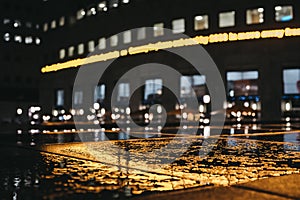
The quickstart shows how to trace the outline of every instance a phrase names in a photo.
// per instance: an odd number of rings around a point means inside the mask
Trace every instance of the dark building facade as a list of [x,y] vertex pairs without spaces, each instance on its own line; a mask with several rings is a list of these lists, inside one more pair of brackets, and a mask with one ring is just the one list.
[[[15,63],[19,58],[3,58],[3,64],[5,71],[3,87],[9,91],[18,91],[19,85],[24,93],[23,97],[12,96],[15,102],[24,102],[27,97],[29,102],[40,104],[44,113],[51,113],[57,106],[73,112],[72,104],[77,104],[80,111],[80,104],[85,103],[84,95],[78,91],[73,98],[73,86],[78,68],[71,67],[67,69],[42,73],[42,68],[57,63],[63,63],[80,58],[86,58],[95,48],[101,53],[117,50],[121,50],[122,44],[136,44],[145,45],[148,38],[157,38],[163,35],[162,28],[172,29],[176,39],[176,33],[182,33],[192,37],[202,36],[208,43],[203,45],[216,63],[224,82],[226,88],[227,100],[224,104],[229,110],[233,107],[240,107],[240,113],[233,111],[234,117],[238,117],[249,108],[258,114],[254,117],[264,121],[276,121],[288,117],[297,117],[297,112],[300,107],[299,100],[299,93],[297,84],[300,79],[300,45],[300,6],[298,1],[273,1],[269,0],[261,1],[200,1],[192,0],[188,1],[178,0],[169,1],[151,0],[143,0],[79,1],[63,1],[59,3],[50,1],[36,3],[39,11],[29,15],[39,27],[31,33],[40,38],[40,43],[34,39],[37,44],[28,46],[21,44],[19,48],[12,47],[17,44],[4,42],[3,52],[8,52],[9,57],[15,54],[21,54],[26,56],[19,63]],[[110,93],[126,68],[139,60],[155,59],[162,63],[166,55],[162,52],[151,53],[131,56],[123,56],[116,64],[112,65],[108,76],[102,80],[95,98],[91,105],[99,100],[106,110],[112,110],[108,105],[110,101]],[[157,88],[153,91],[146,91],[147,83],[154,86],[160,82],[159,75],[153,75],[141,78],[146,86],[138,91],[134,102],[136,111],[154,97],[161,95],[161,89]],[[186,77],[196,82],[193,88],[200,91],[204,83],[194,71],[182,65],[174,66]],[[6,80],[20,73],[23,79],[29,80],[32,74],[32,82],[28,81],[28,86],[21,81],[17,87],[12,90]],[[130,89],[130,80],[120,86],[122,92],[118,98],[130,98],[126,91]],[[183,91],[184,86],[181,77],[177,77],[178,87],[178,92],[184,98],[188,97],[188,92]],[[144,27],[154,27],[152,32]],[[123,37],[115,35],[123,31]],[[205,91],[198,95],[203,96],[207,95]],[[16,76],[16,81],[12,81],[13,85],[18,83]],[[170,107],[176,107],[176,103],[172,103]],[[3,35],[6,27],[3,23]],[[12,68],[16,71],[8,70]]]

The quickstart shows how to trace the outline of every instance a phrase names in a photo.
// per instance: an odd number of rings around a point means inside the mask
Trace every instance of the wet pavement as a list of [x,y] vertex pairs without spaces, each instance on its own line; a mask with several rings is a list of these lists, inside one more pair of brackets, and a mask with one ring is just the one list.
[[29,133],[22,132],[9,134],[2,134],[1,139],[0,190],[0,199],[124,199],[141,196],[146,197],[150,194],[169,191],[179,191],[194,188],[211,188],[227,186],[234,186],[268,178],[300,173],[300,127],[296,124],[269,124],[261,125],[253,124],[251,125],[241,125],[225,126],[221,135],[215,134],[222,127],[187,127],[175,135],[176,128],[164,129],[163,133],[159,133],[155,130],[130,130],[130,134],[117,130],[88,130],[78,132],[74,130],[50,131],[41,131],[33,130]]

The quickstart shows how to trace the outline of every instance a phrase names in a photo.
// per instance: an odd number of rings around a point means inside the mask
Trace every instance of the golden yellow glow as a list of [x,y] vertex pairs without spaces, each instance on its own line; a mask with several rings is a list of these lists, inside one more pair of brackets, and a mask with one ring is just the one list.
[[277,38],[281,39],[285,37],[291,37],[300,36],[300,28],[286,28],[284,29],[267,30],[259,31],[255,31],[232,33],[234,32],[226,33],[219,33],[211,34],[208,36],[202,36],[202,35],[191,38],[185,39],[181,38],[177,40],[169,41],[162,41],[155,43],[151,43],[140,46],[130,47],[127,49],[100,54],[81,59],[77,59],[69,61],[63,63],[59,63],[48,66],[43,67],[40,72],[44,73],[51,72],[80,66],[95,63],[113,59],[130,55],[132,55],[167,49],[181,47],[185,46],[202,45],[206,45],[212,43],[230,42],[248,40],[253,40],[271,38]]

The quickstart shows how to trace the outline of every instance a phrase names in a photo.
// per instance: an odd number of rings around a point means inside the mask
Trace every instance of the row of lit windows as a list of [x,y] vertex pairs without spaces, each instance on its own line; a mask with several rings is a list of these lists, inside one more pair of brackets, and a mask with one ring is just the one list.
[[[98,39],[98,50],[104,50],[107,45],[107,40],[111,47],[116,47],[120,41],[118,40],[122,39],[124,44],[132,43],[132,31],[128,30],[128,31],[123,32],[123,37],[119,39],[118,35],[112,35],[109,39],[103,38]],[[293,19],[293,6],[275,6],[275,20],[282,22],[289,21]],[[258,24],[264,22],[264,8],[258,8],[254,9],[248,9],[246,12],[246,24]],[[235,11],[228,12],[219,13],[219,28],[230,27],[235,26]],[[194,17],[194,30],[203,30],[209,28],[209,19],[208,15],[198,15]],[[185,32],[185,19],[181,18],[182,19],[176,19],[172,21],[172,30],[174,34],[183,33]],[[153,25],[153,36],[155,37],[164,36],[164,23],[157,23]],[[59,53],[59,58],[64,59],[67,55],[70,57],[74,56],[75,50],[75,46],[71,46],[66,49],[61,49]],[[136,37],[137,40],[142,40],[146,38],[146,27],[137,28]],[[94,52],[96,44],[93,40],[88,42],[87,47],[88,52]],[[85,53],[85,45],[82,43],[77,46],[77,54],[81,55]]]
[[[76,12],[76,20],[72,20],[72,17],[70,17],[70,23],[73,23],[73,21],[80,20],[86,17],[93,16],[97,14],[97,13],[104,12],[108,11],[109,8],[117,8],[119,5],[119,0],[110,0],[109,3],[106,1],[102,1],[98,4],[94,6],[92,6],[87,9],[81,9]],[[64,26],[66,18],[63,15],[58,21],[54,20],[53,20],[48,24],[49,23],[44,23],[43,27],[43,31],[47,32],[50,28],[53,29],[57,28],[59,26]],[[124,4],[128,4],[129,2],[129,0],[122,0],[123,5]]]
[[[13,20],[6,18],[3,19],[3,24],[5,25],[9,25],[7,26],[11,25],[15,28],[19,28],[23,26],[23,23],[19,20]],[[34,28],[39,29],[39,24],[35,24],[35,26],[33,23],[29,22],[24,22],[26,28]]]
[[38,37],[29,36],[23,37],[20,35],[12,35],[9,33],[5,33],[3,37],[4,41],[7,42],[13,41],[17,43],[34,44],[39,45],[41,43],[41,39]]

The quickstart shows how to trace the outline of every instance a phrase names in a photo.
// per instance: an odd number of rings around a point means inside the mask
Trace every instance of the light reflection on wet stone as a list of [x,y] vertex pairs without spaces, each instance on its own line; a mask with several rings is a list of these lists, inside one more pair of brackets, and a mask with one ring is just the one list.
[[[98,192],[103,190],[124,191],[125,185],[131,188],[133,194],[138,194],[148,191],[164,191],[211,185],[220,186],[226,186],[274,176],[279,176],[294,173],[299,173],[300,165],[300,160],[299,143],[293,143],[271,142],[259,140],[244,140],[243,138],[213,139],[204,140],[207,144],[203,145],[203,139],[195,138],[189,138],[191,145],[187,152],[178,158],[173,158],[166,154],[162,153],[160,157],[150,157],[144,158],[143,154],[166,145],[171,139],[167,138],[122,141],[106,141],[104,142],[83,144],[49,145],[45,146],[44,150],[54,153],[77,157],[79,159],[68,159],[66,167],[62,168],[54,167],[52,173],[56,177],[69,175],[68,183],[63,182],[59,182],[59,186],[67,184],[68,187],[73,188],[78,192],[91,191]],[[49,163],[60,163],[64,157],[51,154],[43,154]],[[209,145],[212,145],[212,150],[205,158],[198,154],[204,153]],[[163,162],[161,161],[170,159],[170,163]],[[126,153],[120,154],[120,149],[124,150]],[[89,161],[80,160],[80,158],[88,159]],[[174,148],[173,151],[180,150]],[[100,156],[95,156],[95,152]],[[89,151],[93,149],[94,152]]]
[[[194,187],[223,186],[232,185],[269,177],[295,173],[300,173],[300,154],[299,133],[295,131],[281,133],[278,131],[284,131],[280,127],[273,133],[268,132],[268,128],[257,127],[249,127],[246,135],[243,127],[228,127],[219,138],[213,136],[214,130],[209,130],[212,137],[204,138],[204,132],[199,132],[197,136],[177,138],[172,137],[172,129],[156,138],[126,140],[129,136],[115,132],[108,134],[101,131],[93,133],[86,133],[86,137],[92,142],[80,143],[79,135],[67,133],[63,135],[63,141],[68,143],[57,144],[57,135],[48,135],[46,139],[44,135],[37,135],[32,138],[20,138],[16,140],[22,143],[13,160],[8,160],[7,164],[3,162],[0,173],[0,199],[120,199],[149,192],[175,190]],[[173,146],[172,150],[175,154],[161,151],[162,147],[166,146],[172,140],[179,144]],[[181,156],[175,157],[176,152],[181,153],[180,145],[183,141],[191,145]],[[42,146],[42,154],[39,148],[42,143],[53,143]],[[37,146],[30,147],[33,138]],[[30,150],[22,149],[22,146],[27,144]],[[150,153],[154,151],[160,151],[159,156]],[[152,138],[158,134],[147,132]],[[107,140],[108,136],[115,140]],[[6,154],[11,156],[11,151]],[[207,152],[208,156],[202,156]],[[183,132],[179,134],[187,134]]]

